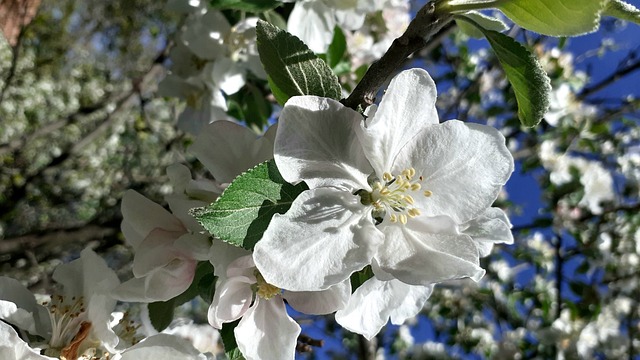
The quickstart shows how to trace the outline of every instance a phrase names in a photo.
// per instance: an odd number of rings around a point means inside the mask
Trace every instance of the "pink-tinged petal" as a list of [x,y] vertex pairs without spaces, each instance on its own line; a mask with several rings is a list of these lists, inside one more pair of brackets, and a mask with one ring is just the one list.
[[373,116],[368,119],[358,130],[358,136],[368,158],[379,177],[385,172],[391,171],[394,160],[402,148],[408,143],[421,131],[430,125],[438,124],[439,120],[435,106],[436,96],[436,88],[435,84],[427,72],[421,69],[412,69],[402,72],[394,77]]
[[295,349],[297,342],[297,338],[301,331],[300,326],[288,316],[282,297],[278,296],[269,300],[257,298],[255,304],[246,312],[238,325],[234,330],[236,341],[241,352],[247,360],[293,360],[295,356]]
[[242,248],[231,245],[218,239],[214,238],[209,253],[209,260],[214,268],[214,275],[218,277],[218,282],[222,282],[227,279],[227,270],[230,264],[240,257],[246,256],[251,254],[249,251]]
[[250,279],[252,283],[256,281],[255,275],[254,274],[256,269],[255,264],[251,255],[248,255],[238,258],[229,264],[226,271],[229,278],[240,276]]
[[0,319],[12,324],[34,335],[39,335],[45,338],[49,338],[51,331],[51,324],[47,309],[38,304],[33,294],[17,280],[4,276],[0,276]]
[[230,121],[216,121],[211,124],[204,126],[190,150],[211,173],[219,183],[229,183],[237,176],[260,163],[273,157],[273,145],[270,141],[260,138],[252,130]]
[[13,360],[57,360],[51,357],[40,355],[39,351],[33,349],[19,337],[15,330],[9,325],[0,321],[0,359]]
[[141,244],[137,248],[133,263],[133,274],[137,277],[142,277],[158,268],[165,266],[172,261],[183,257],[174,246],[174,242],[181,236],[185,234],[185,232],[168,231],[160,228],[156,228],[150,232]]
[[209,358],[200,353],[189,341],[173,335],[163,334],[158,334],[146,338],[140,342],[129,348],[120,354],[119,360],[153,360],[157,359],[168,360],[205,360]]
[[463,233],[472,237],[478,246],[480,257],[484,257],[489,255],[492,249],[494,244],[498,243],[513,244],[514,239],[511,230],[511,224],[506,214],[502,209],[493,207],[486,210],[484,214],[462,225]]
[[287,28],[289,32],[302,40],[310,49],[316,53],[325,53],[332,40],[335,21],[333,11],[321,1],[306,1],[302,2],[298,1],[295,5],[288,19]]
[[253,257],[257,267],[267,282],[282,289],[293,291],[312,291],[323,290],[348,279],[351,274],[369,264],[383,238],[383,234],[374,227],[369,208],[362,205],[359,197],[347,192],[332,188],[319,188],[304,192],[296,198],[288,212],[283,215],[276,214],[261,239],[255,247]]
[[156,269],[144,277],[138,278],[134,278],[118,286],[112,293],[112,297],[121,301],[142,302],[166,301],[171,299],[184,292],[190,286],[195,274],[196,261],[180,260],[174,260],[163,267]]
[[216,289],[214,297],[208,311],[208,321],[214,328],[221,329],[223,323],[232,322],[245,315],[250,306],[252,301],[253,293],[249,279],[241,277],[234,277],[220,284]]
[[411,285],[421,285],[426,286],[447,280],[470,277],[477,281],[484,275],[484,270],[479,267],[479,257],[477,248],[470,236],[458,234],[454,231],[434,233],[427,223],[432,220],[428,218],[423,223],[417,219],[412,219],[404,226],[397,225],[381,226],[385,236],[385,241],[380,247],[375,259],[382,270],[392,275],[397,279]]
[[[368,280],[353,293],[346,308],[336,313],[336,321],[345,328],[362,335],[368,339],[373,338],[388,321],[390,317],[395,320],[394,324],[400,324],[410,317],[417,315],[432,292],[432,286],[416,286],[408,285],[398,280],[380,281],[374,277]],[[408,306],[402,310],[402,306]]]
[[180,231],[185,232],[184,227],[178,219],[161,206],[150,200],[133,190],[128,190],[124,195],[122,201],[121,209],[123,216],[123,232],[126,224],[127,232],[124,234],[135,232],[137,236],[131,239],[127,238],[127,240],[132,247],[137,248],[140,240],[146,238],[149,233],[156,228],[160,228],[171,231]]
[[209,253],[211,245],[211,241],[208,235],[196,233],[195,234],[187,233],[179,237],[174,243],[174,248],[186,259],[192,259],[200,261],[205,261],[209,259]]
[[345,307],[351,295],[351,285],[349,280],[347,280],[322,291],[300,292],[285,291],[283,296],[287,301],[295,310],[306,314],[315,315],[323,315],[332,313]]
[[501,188],[509,178],[514,168],[513,158],[506,146],[504,137],[494,128],[482,125],[464,123],[454,119],[438,125],[433,125],[416,136],[412,142],[402,149],[393,166],[393,172],[412,167],[417,171],[416,177],[423,176],[422,189],[431,191],[431,197],[420,196],[414,197],[424,215],[431,216],[446,215],[452,217],[459,225],[483,214],[486,209],[490,207],[497,197]]
[[363,116],[334,100],[312,96],[298,96],[290,99],[285,105],[280,115],[274,153],[277,166],[284,179],[292,183],[304,181],[312,188],[324,186],[333,186],[345,188],[354,191],[360,189],[368,189],[367,178],[374,171],[367,161],[355,132],[363,121]]

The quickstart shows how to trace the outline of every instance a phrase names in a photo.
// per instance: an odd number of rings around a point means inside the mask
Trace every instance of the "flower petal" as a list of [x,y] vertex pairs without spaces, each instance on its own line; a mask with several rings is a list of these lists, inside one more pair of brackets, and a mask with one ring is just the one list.
[[393,172],[412,167],[417,171],[416,176],[423,176],[422,189],[431,191],[432,195],[428,197],[420,196],[415,198],[425,216],[448,215],[459,224],[466,222],[481,215],[496,199],[500,190],[509,178],[514,168],[513,158],[506,146],[504,137],[494,128],[483,125],[463,123],[454,119],[441,124],[432,126],[418,134],[412,142],[402,149],[393,166]]
[[511,224],[505,212],[499,208],[494,207],[486,210],[484,214],[462,225],[463,233],[472,237],[478,246],[480,257],[484,257],[489,255],[495,243],[501,243],[512,244],[514,240],[511,230]]
[[184,292],[190,285],[195,274],[196,261],[184,260],[174,260],[165,266],[155,269],[144,277],[138,278],[134,278],[122,284],[112,292],[113,298],[123,301],[140,302],[145,302],[166,301],[171,299]]
[[128,242],[135,249],[152,230],[156,228],[160,228],[172,231],[185,231],[183,226],[179,220],[161,206],[133,190],[129,190],[125,192],[122,201],[121,209],[124,220],[122,227]]
[[287,25],[287,31],[301,39],[310,49],[316,53],[325,53],[332,40],[335,23],[334,12],[321,1],[298,1],[295,5],[289,17]]
[[287,301],[295,310],[306,314],[315,315],[323,315],[332,313],[345,307],[351,295],[351,285],[349,279],[322,291],[306,292],[299,292],[285,291],[283,296]]
[[22,340],[11,326],[0,321],[0,359],[13,360],[57,360],[51,357],[40,355],[38,351],[30,347],[26,342]]
[[4,276],[0,276],[0,319],[12,324],[34,335],[39,335],[45,338],[50,337],[51,327],[51,323],[49,317],[48,310],[42,306],[38,304],[33,294],[17,280]]
[[276,214],[254,250],[254,260],[258,269],[267,282],[282,289],[294,291],[311,291],[324,290],[349,278],[352,273],[361,269],[369,264],[378,246],[382,240],[382,234],[373,224],[369,208],[362,205],[359,197],[348,192],[330,188],[321,188],[303,192],[293,203],[289,211],[283,215]]
[[427,72],[421,69],[413,69],[402,72],[393,78],[380,104],[372,117],[358,129],[358,136],[367,156],[378,176],[382,176],[382,172],[391,171],[393,162],[403,146],[408,143],[421,131],[430,125],[438,124],[438,115],[435,107],[436,95],[436,88],[435,84]]
[[422,285],[426,286],[447,280],[470,277],[477,281],[484,275],[484,270],[479,267],[479,257],[477,248],[470,236],[458,234],[453,230],[449,231],[434,232],[427,221],[437,221],[433,218],[423,222],[414,217],[404,226],[396,225],[380,226],[385,235],[385,241],[380,247],[376,256],[376,260],[383,271],[391,274],[399,280],[412,285]]
[[301,331],[300,326],[288,316],[282,297],[278,296],[269,300],[265,300],[258,297],[254,305],[247,311],[238,325],[234,330],[236,341],[241,352],[247,360],[283,360],[295,358],[295,349],[297,342],[297,338]]
[[249,251],[242,248],[231,245],[218,239],[214,238],[209,253],[209,261],[214,267],[214,275],[219,278],[218,282],[220,283],[227,279],[227,270],[230,264],[240,257],[246,256],[251,254]]
[[406,284],[398,280],[384,281],[379,280],[374,277],[368,280],[354,292],[346,308],[337,312],[335,317],[337,322],[346,329],[362,335],[367,339],[371,339],[378,333],[391,317],[395,325],[400,325],[408,318],[417,315],[432,292],[432,286],[414,286]]
[[133,274],[137,277],[142,277],[158,268],[165,266],[172,261],[183,257],[173,245],[176,240],[185,233],[183,232],[173,232],[158,228],[150,232],[141,244],[137,248],[133,263]]
[[146,338],[139,343],[129,348],[120,354],[120,360],[143,360],[152,359],[175,360],[205,360],[211,358],[197,351],[190,342],[177,336],[165,334],[158,334]]
[[313,96],[292,97],[285,105],[280,115],[274,151],[276,163],[284,179],[292,183],[304,181],[312,188],[323,186],[332,186],[343,187],[351,190],[368,189],[367,178],[373,171],[364,154],[355,132],[362,122],[362,115],[344,106],[335,100]]
[[232,322],[245,315],[251,304],[253,293],[248,279],[241,277],[234,277],[221,284],[216,290],[213,300],[208,311],[208,321],[214,328],[221,329],[223,323]]
[[229,183],[236,177],[245,171],[252,168],[256,165],[273,157],[273,145],[270,141],[258,137],[252,130],[230,121],[216,121],[211,124],[204,126],[190,150],[211,173],[218,182]]

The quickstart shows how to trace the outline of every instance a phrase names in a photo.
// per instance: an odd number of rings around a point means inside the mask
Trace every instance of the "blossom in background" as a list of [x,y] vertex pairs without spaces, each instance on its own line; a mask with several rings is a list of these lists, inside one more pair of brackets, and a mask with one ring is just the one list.
[[[260,62],[256,45],[256,27],[258,18],[252,17],[244,19],[232,26],[220,11],[207,9],[205,2],[198,2],[193,7],[191,1],[181,1],[189,14],[177,40],[177,44],[170,54],[172,64],[170,72],[159,85],[158,92],[161,96],[177,97],[186,101],[187,107],[179,117],[178,126],[183,131],[197,134],[202,126],[217,120],[228,119],[225,95],[235,94],[245,85],[247,73],[250,72],[259,78],[266,79],[266,74]],[[181,3],[174,1],[169,5],[180,8]]]
[[[267,282],[286,290],[305,291],[325,289],[346,279],[353,273],[370,264],[406,284],[427,286],[444,280],[465,277],[480,278],[484,272],[479,266],[479,249],[470,236],[460,233],[459,226],[481,216],[491,205],[513,170],[513,160],[502,135],[490,127],[453,121],[439,124],[435,106],[436,88],[429,75],[419,68],[401,73],[393,79],[379,107],[369,112],[370,116],[365,122],[360,114],[333,100],[311,96],[295,97],[288,101],[281,113],[274,152],[277,165],[284,179],[291,183],[306,182],[310,189],[296,198],[287,214],[274,216],[262,239],[255,247],[254,261]],[[392,280],[379,274],[380,280]]]
[[[247,360],[260,359],[294,359],[297,338],[301,330],[299,325],[287,314],[284,299],[296,310],[309,314],[321,315],[331,313],[344,307],[352,289],[347,281],[324,291],[300,293],[284,291],[266,282],[256,267],[250,254],[236,259],[227,267],[225,280],[218,284],[208,315],[209,323],[217,329],[221,329],[223,324],[241,319],[234,331],[238,347]],[[214,267],[220,266],[214,262]]]
[[287,30],[292,34],[298,37],[313,51],[317,53],[325,53],[333,38],[333,32],[336,25],[346,30],[356,30],[362,27],[367,13],[373,12],[381,8],[381,1],[359,0],[280,0],[284,2],[296,2],[287,22]]
[[[52,295],[50,301],[43,305],[38,304],[34,296],[16,280],[0,276],[0,318],[32,335],[40,336],[44,341],[27,344],[17,340],[13,350],[7,349],[7,343],[18,336],[11,329],[7,329],[1,321],[0,352],[2,359],[14,359],[9,355],[4,358],[4,354],[13,354],[16,359],[47,359],[51,356],[57,358],[75,359],[81,356],[88,356],[98,359],[108,359],[110,354],[117,353],[116,347],[119,341],[118,336],[110,327],[110,316],[117,302],[108,295],[119,283],[117,276],[107,265],[105,261],[90,249],[86,249],[81,252],[80,258],[69,263],[60,265],[54,271],[53,278],[62,288],[60,292]],[[37,347],[43,349],[46,356],[39,356],[28,347]]]
[[561,185],[566,184],[574,180],[572,170],[578,171],[580,184],[584,187],[584,193],[578,205],[588,208],[594,214],[598,214],[602,213],[602,203],[615,200],[615,194],[613,186],[613,178],[610,172],[605,169],[599,162],[578,157],[574,157],[567,153],[561,153],[556,150],[556,142],[552,140],[545,140],[540,146],[539,153],[540,159],[545,169],[549,170],[550,174],[550,181],[555,185]]
[[149,337],[119,354],[114,357],[113,360],[130,360],[151,359],[174,360],[212,360],[216,358],[210,353],[202,354],[187,341],[176,336],[165,334],[158,334]]

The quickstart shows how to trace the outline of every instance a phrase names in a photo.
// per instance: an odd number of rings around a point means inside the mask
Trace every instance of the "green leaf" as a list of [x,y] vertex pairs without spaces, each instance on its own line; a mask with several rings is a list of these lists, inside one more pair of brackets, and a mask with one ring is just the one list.
[[611,16],[635,23],[640,25],[640,10],[634,6],[630,4],[620,0],[610,0],[605,9],[603,15]]
[[[495,17],[486,15],[476,11],[470,11],[461,15],[460,15],[471,19],[477,23],[485,29],[502,32],[508,29],[507,25],[499,19]],[[459,29],[467,35],[474,38],[481,38],[484,36],[482,32],[477,29],[473,26],[463,21],[456,21]]]
[[334,29],[334,34],[333,39],[331,43],[328,48],[326,55],[328,64],[331,69],[335,68],[339,64],[343,57],[346,51],[347,47],[346,39],[344,33],[340,27],[337,25]]
[[273,160],[269,160],[260,164],[237,177],[214,203],[204,208],[196,208],[191,210],[191,214],[199,221],[206,230],[220,239],[231,244],[251,250],[262,236],[274,214],[283,214],[289,209],[294,199],[303,191],[308,189],[306,184],[291,185],[282,178]]
[[350,278],[350,281],[352,289],[352,293],[366,281],[374,276],[372,268],[368,265],[363,269],[359,271],[352,274]]
[[277,0],[210,0],[209,3],[212,8],[221,9],[225,9],[240,10],[250,12],[261,12],[265,11],[270,10],[282,4],[282,2]]
[[235,337],[234,330],[237,326],[241,320],[236,320],[235,322],[223,324],[222,328],[220,331],[221,336],[225,352],[229,360],[245,360],[239,349]]
[[293,96],[302,95],[314,95],[339,100],[341,96],[341,87],[336,76],[328,65],[320,59],[297,37],[264,21],[259,21],[257,27],[257,44],[260,58],[269,77],[270,81],[277,88],[272,90],[275,95],[276,90],[280,93],[279,103]]
[[152,325],[156,330],[160,332],[169,326],[173,319],[175,306],[175,298],[170,300],[162,302],[155,302],[147,304],[149,315],[150,321]]
[[598,29],[602,11],[604,10],[608,0],[511,0],[507,1],[499,1],[496,7],[519,26],[545,35],[556,36],[575,36],[592,32]]
[[513,88],[518,105],[518,117],[523,125],[529,127],[536,126],[544,116],[549,106],[549,96],[551,89],[549,77],[535,57],[526,48],[510,37],[501,33],[483,28],[473,20],[460,16],[455,17],[468,22],[476,27],[485,35],[502,66],[509,81]]

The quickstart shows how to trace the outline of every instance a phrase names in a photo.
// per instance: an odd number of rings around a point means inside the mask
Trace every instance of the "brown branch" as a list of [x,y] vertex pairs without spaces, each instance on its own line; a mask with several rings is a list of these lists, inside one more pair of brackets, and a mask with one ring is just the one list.
[[[401,37],[395,39],[388,51],[377,62],[373,63],[359,83],[348,98],[341,100],[344,105],[353,109],[364,108],[374,103],[378,90],[413,53],[428,46],[439,32],[448,32],[450,27],[454,26],[451,15],[438,13],[435,2],[431,1],[419,10],[415,18]],[[436,36],[435,39],[441,40],[442,36]]]
[[615,72],[606,78],[599,82],[589,87],[584,89],[577,97],[578,100],[583,100],[587,97],[603,89],[619,80],[625,76],[639,69],[640,69],[640,60],[635,61],[635,62],[623,67],[621,67]]

